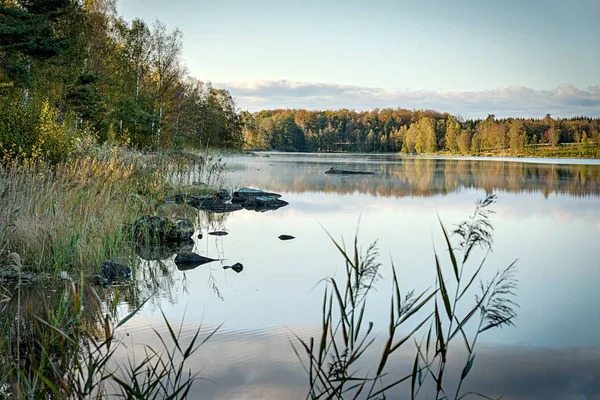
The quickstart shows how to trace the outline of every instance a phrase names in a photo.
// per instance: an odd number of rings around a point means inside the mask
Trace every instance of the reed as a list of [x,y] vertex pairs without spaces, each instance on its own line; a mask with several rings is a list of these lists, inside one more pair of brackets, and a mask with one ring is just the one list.
[[[461,399],[473,393],[486,398],[483,394],[462,391],[463,385],[475,363],[475,348],[480,335],[491,329],[513,324],[518,306],[514,299],[517,286],[514,262],[504,269],[497,272],[490,281],[475,285],[484,267],[493,240],[493,227],[489,219],[492,213],[490,206],[497,200],[493,194],[477,203],[473,214],[450,234],[440,220],[447,256],[445,264],[434,250],[436,284],[432,288],[416,295],[413,290],[402,295],[396,267],[392,265],[392,283],[388,324],[381,348],[375,348],[377,343],[373,323],[367,322],[366,305],[380,266],[376,261],[376,248],[374,243],[364,252],[359,251],[356,235],[351,251],[332,239],[345,261],[345,275],[342,279],[328,278],[323,299],[321,332],[319,336],[306,339],[296,336],[291,344],[308,375],[308,399],[381,399],[392,390],[398,392],[405,388],[406,398],[417,399],[423,388],[428,386],[426,398],[445,399]],[[463,344],[465,357],[459,380],[450,384],[446,378],[450,354],[447,349],[454,341]],[[414,346],[414,359],[412,371],[404,376],[395,376],[388,368],[390,360],[408,346]],[[381,353],[376,365],[367,368],[359,363],[366,353]],[[468,268],[473,252],[478,246],[487,253],[474,269]],[[474,295],[474,303],[465,314],[460,313],[461,304],[469,301]],[[399,331],[409,332],[400,337]]]
[[[56,274],[59,270],[73,274],[82,269],[96,268],[104,260],[122,256],[130,240],[124,226],[144,214],[154,213],[162,197],[176,191],[202,193],[211,185],[221,183],[224,166],[216,156],[184,153],[160,153],[146,154],[118,148],[98,148],[94,154],[77,157],[55,166],[44,163],[33,163],[23,164],[14,162],[0,167],[0,245],[21,255],[24,268],[30,272]],[[210,185],[199,187],[190,186],[191,181],[203,179]]]

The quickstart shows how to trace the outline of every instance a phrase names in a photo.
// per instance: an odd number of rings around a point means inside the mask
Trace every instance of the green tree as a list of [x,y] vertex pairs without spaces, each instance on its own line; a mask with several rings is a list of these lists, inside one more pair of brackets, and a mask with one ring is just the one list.
[[526,136],[525,127],[523,120],[519,119],[513,119],[509,124],[509,134],[508,132],[509,140],[509,145],[510,151],[514,154],[523,154],[525,149],[526,140]]
[[589,140],[586,132],[584,131],[581,136],[580,149],[580,154],[584,155],[584,156],[588,154],[589,150]]
[[461,132],[459,122],[453,117],[449,117],[446,123],[445,140],[445,144],[446,150],[450,151],[450,152],[454,153],[458,151],[458,138]]

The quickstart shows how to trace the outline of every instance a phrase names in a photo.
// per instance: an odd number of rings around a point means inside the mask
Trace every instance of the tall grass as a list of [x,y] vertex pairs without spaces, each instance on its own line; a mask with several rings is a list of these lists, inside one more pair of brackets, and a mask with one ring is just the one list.
[[[218,158],[208,155],[202,156],[185,153],[145,154],[113,148],[100,149],[91,155],[82,156],[54,166],[43,163],[25,165],[15,162],[0,167],[0,245],[20,254],[26,269],[36,272],[76,271],[98,265],[105,259],[120,257],[129,239],[123,226],[145,213],[153,213],[157,204],[162,197],[201,177],[212,183],[217,183],[222,179],[223,165]],[[16,209],[19,213],[10,222],[13,226],[8,235],[9,217]],[[206,188],[193,188],[198,192]]]
[[200,326],[187,347],[183,347],[181,341],[181,328],[176,332],[165,318],[168,336],[155,332],[164,348],[156,349],[146,346],[144,357],[138,361],[130,360],[126,365],[117,365],[111,360],[121,345],[117,338],[118,329],[135,315],[144,304],[144,301],[130,313],[119,320],[115,320],[107,314],[102,316],[101,302],[94,290],[80,282],[70,281],[50,305],[34,307],[31,301],[26,301],[24,309],[17,301],[16,310],[6,310],[19,318],[12,318],[13,323],[0,324],[2,330],[0,340],[0,398],[35,398],[78,399],[116,397],[132,399],[178,399],[186,397],[198,375],[186,367],[186,363],[203,343],[210,339],[217,329],[200,339]]
[[[370,246],[362,257],[355,238],[352,253],[332,239],[345,260],[345,275],[342,279],[328,278],[323,300],[321,334],[307,340],[296,336],[296,342],[290,343],[307,372],[309,388],[307,399],[386,399],[386,393],[401,391],[400,385],[405,387],[405,398],[417,399],[424,388],[425,398],[446,399],[461,399],[473,393],[463,391],[463,385],[475,363],[475,349],[479,336],[490,329],[513,324],[516,315],[514,262],[504,269],[497,272],[490,281],[476,284],[487,259],[487,253],[474,268],[469,268],[473,250],[480,246],[486,253],[491,249],[493,229],[489,219],[492,212],[489,208],[495,201],[495,196],[491,195],[476,203],[475,212],[468,220],[458,225],[452,237],[440,221],[447,253],[446,262],[434,251],[434,262],[437,279],[434,287],[417,295],[411,291],[402,295],[396,268],[392,265],[393,275],[388,324],[381,348],[375,348],[376,341],[373,322],[367,322],[365,311],[368,298],[378,274],[379,265],[376,261],[375,245]],[[404,376],[394,375],[388,368],[390,360],[408,346],[414,346],[414,359],[412,371]],[[449,347],[455,341],[463,345],[465,358],[458,382],[448,382],[446,375],[450,358]],[[365,353],[380,353],[379,361],[370,368],[360,363]],[[474,303],[465,314],[459,312],[470,296],[474,296]],[[399,331],[409,332],[400,337]],[[456,236],[458,243],[452,243]]]

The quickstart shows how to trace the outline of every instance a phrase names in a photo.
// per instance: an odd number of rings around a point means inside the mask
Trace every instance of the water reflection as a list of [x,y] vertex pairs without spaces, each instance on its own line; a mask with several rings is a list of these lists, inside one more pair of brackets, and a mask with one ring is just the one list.
[[[199,324],[224,325],[227,330],[211,339],[197,355],[195,370],[217,383],[200,382],[194,387],[196,398],[305,398],[307,379],[289,344],[289,327],[307,339],[320,322],[322,291],[314,288],[322,278],[341,273],[343,260],[326,235],[324,228],[335,238],[351,239],[360,218],[360,240],[364,246],[379,238],[383,279],[369,301],[368,314],[378,332],[385,330],[388,315],[389,259],[393,259],[401,276],[403,289],[425,289],[434,282],[433,245],[443,248],[437,213],[449,227],[472,213],[474,201],[490,192],[500,192],[494,220],[494,250],[486,265],[491,273],[518,258],[519,302],[521,306],[515,328],[491,332],[479,350],[475,367],[469,378],[470,389],[507,399],[542,399],[593,398],[600,395],[600,282],[598,235],[600,230],[600,165],[579,165],[423,158],[398,159],[393,157],[303,156],[275,154],[268,158],[232,158],[227,165],[234,170],[227,177],[228,186],[251,187],[285,194],[290,206],[264,214],[245,210],[218,214],[193,211],[197,231],[193,239],[192,252],[220,260],[188,271],[178,271],[173,261],[174,252],[166,258],[142,260],[130,293],[120,297],[133,306],[153,293],[158,293],[127,328],[132,345],[155,344],[150,328],[165,329],[157,310],[160,306],[173,324],[185,318],[190,336]],[[323,173],[332,166],[347,169],[356,169],[376,171],[374,176],[328,176]],[[413,357],[395,359],[394,372],[410,368]],[[245,266],[241,274],[222,267],[238,262]],[[206,235],[212,231],[227,231],[230,235],[219,237]],[[284,233],[295,236],[294,240],[282,241],[277,238]]]
[[[546,197],[551,194],[568,194],[576,196],[600,196],[600,165],[588,164],[559,164],[524,162],[509,162],[481,159],[407,158],[396,156],[363,156],[359,158],[349,158],[343,155],[313,156],[296,156],[273,154],[269,158],[259,157],[231,158],[228,165],[232,170],[226,178],[228,183],[237,187],[253,185],[275,191],[300,193],[309,192],[335,193],[344,195],[359,193],[388,197],[429,196],[459,192],[468,189],[482,189],[489,193],[503,191],[518,193],[541,193]],[[374,172],[373,176],[354,175],[350,176],[328,175],[323,173],[332,165],[340,169],[356,169],[359,163],[361,169]]]
[[[315,333],[302,326],[293,326],[288,329],[266,329],[259,331],[232,331],[219,333],[199,349],[192,360],[191,368],[209,381],[198,381],[192,389],[192,398],[215,399],[301,399],[306,397],[308,378],[290,348],[291,332],[307,337]],[[476,391],[492,397],[513,400],[531,399],[536,400],[595,399],[600,395],[600,348],[576,348],[564,349],[480,346],[475,364],[464,386],[465,391]],[[408,344],[392,362],[390,379],[402,376],[411,370],[414,359],[414,348]],[[142,327],[149,325],[160,324],[159,320],[153,321],[139,317],[130,327],[134,341],[160,347],[154,334]],[[410,397],[410,382],[386,394],[388,399],[401,399]],[[456,373],[448,375],[446,387],[452,388],[460,368],[450,368]],[[366,361],[375,365],[379,354],[366,354]],[[464,355],[451,350],[449,358],[458,362]],[[185,325],[183,331],[193,333],[195,326]],[[426,388],[421,394],[421,398],[427,398]],[[125,353],[119,356],[125,358]]]

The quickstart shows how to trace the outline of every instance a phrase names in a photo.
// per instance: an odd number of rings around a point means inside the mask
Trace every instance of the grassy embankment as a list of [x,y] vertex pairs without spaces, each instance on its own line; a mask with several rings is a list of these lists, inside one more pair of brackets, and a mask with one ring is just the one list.
[[[495,157],[523,157],[546,158],[586,158],[591,159],[596,158],[600,158],[600,143],[590,143],[583,148],[580,143],[565,143],[557,146],[552,146],[548,144],[543,144],[527,145],[522,152],[515,152],[508,149],[499,149],[483,150],[477,154],[472,155]],[[455,155],[453,154],[448,154],[440,153],[444,155]]]

